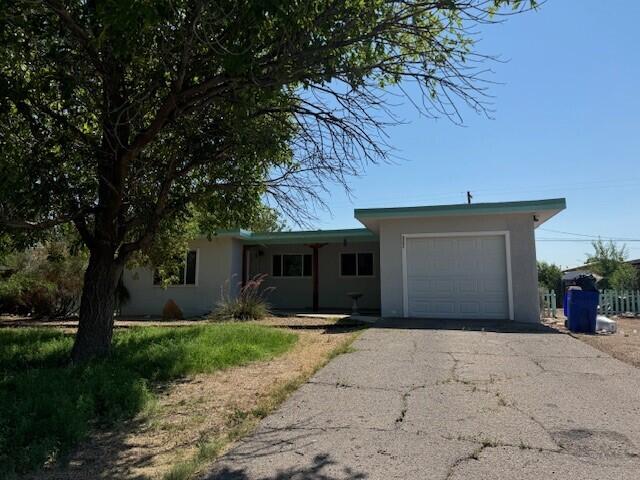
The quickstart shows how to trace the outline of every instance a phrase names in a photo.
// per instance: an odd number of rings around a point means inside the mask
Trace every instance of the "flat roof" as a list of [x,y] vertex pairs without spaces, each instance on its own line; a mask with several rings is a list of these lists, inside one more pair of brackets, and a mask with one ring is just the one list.
[[555,210],[561,211],[567,207],[565,198],[504,202],[465,204],[456,204],[408,207],[384,208],[354,209],[354,217],[359,220],[366,219],[426,217],[437,216],[468,215],[497,214],[522,213]]
[[244,240],[246,244],[279,244],[286,243],[293,244],[297,243],[301,244],[313,242],[341,242],[345,240],[354,241],[378,241],[378,236],[366,228],[355,228],[353,229],[321,230],[293,231],[269,232],[253,232],[246,230],[229,230],[217,232],[217,236],[230,236]]
[[378,241],[378,220],[384,219],[474,215],[524,213],[531,213],[539,215],[536,226],[547,220],[557,213],[566,208],[566,200],[562,198],[507,202],[423,206],[388,208],[356,209],[354,213],[355,218],[362,222],[367,228],[340,229],[334,230],[317,230],[266,232],[257,232],[241,229],[218,231],[214,236],[223,237],[230,237],[242,240],[247,244],[265,245],[270,244],[278,244],[337,243],[349,240],[353,242]]

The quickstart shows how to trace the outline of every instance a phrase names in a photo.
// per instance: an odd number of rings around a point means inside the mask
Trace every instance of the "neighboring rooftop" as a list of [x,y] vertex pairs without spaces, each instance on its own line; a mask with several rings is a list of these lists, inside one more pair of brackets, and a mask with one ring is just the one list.
[[[563,270],[563,273],[574,272],[589,272],[593,265],[593,263],[589,263],[578,266],[569,268]],[[632,260],[626,260],[624,263],[630,264],[636,268],[640,269],[640,259],[634,259]]]

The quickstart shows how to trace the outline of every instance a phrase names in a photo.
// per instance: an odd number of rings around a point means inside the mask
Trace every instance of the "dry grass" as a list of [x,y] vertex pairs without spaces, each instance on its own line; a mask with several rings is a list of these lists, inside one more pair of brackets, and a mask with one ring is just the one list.
[[73,453],[66,466],[38,473],[34,478],[45,479],[93,479],[99,477],[124,479],[165,478],[174,480],[191,478],[202,468],[225,451],[231,443],[251,431],[260,419],[272,411],[292,392],[333,356],[349,351],[349,346],[357,334],[354,328],[333,326],[332,322],[320,319],[274,318],[255,323],[294,329],[300,339],[290,352],[267,362],[260,362],[210,374],[200,374],[186,380],[165,385],[159,395],[159,400],[151,410],[111,431],[95,433],[84,445]]
[[[0,315],[0,328],[45,327],[60,329],[67,331],[75,331],[78,324],[77,318],[57,319],[40,319],[23,316],[11,315],[3,315]],[[133,318],[117,318],[114,323],[115,329],[137,326],[190,326],[210,323],[209,321],[198,318],[194,319],[180,320],[163,320],[158,317],[148,318],[137,317]]]

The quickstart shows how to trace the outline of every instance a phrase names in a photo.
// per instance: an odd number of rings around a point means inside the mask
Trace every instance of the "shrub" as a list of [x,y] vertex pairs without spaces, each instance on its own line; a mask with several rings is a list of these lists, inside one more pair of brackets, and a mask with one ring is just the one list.
[[270,314],[270,307],[266,300],[266,296],[273,290],[273,287],[263,288],[262,285],[267,275],[265,274],[259,274],[250,279],[244,286],[238,285],[239,290],[236,296],[230,290],[228,281],[223,287],[221,293],[221,297],[214,315],[216,319],[225,320],[241,320],[241,321],[262,319]]
[[548,263],[543,261],[538,261],[537,264],[539,287],[549,290],[555,290],[556,294],[561,294],[562,288],[561,281],[562,283],[562,271],[559,266],[552,263]]
[[8,313],[23,314],[31,314],[37,317],[44,317],[55,318],[68,316],[76,313],[79,306],[83,283],[83,276],[86,264],[86,256],[79,254],[72,254],[66,244],[62,242],[52,242],[15,254],[12,259],[14,273],[7,278],[0,281],[0,311]]
[[609,279],[610,288],[617,290],[634,290],[639,288],[640,280],[640,276],[637,269],[629,263],[622,263],[614,270]]

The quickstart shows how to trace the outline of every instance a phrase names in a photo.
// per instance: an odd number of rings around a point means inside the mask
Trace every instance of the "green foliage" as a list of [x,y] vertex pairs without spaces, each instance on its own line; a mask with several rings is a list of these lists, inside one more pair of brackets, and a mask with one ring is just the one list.
[[253,218],[247,223],[240,223],[241,228],[250,230],[256,232],[279,232],[285,230],[287,227],[287,223],[276,209],[267,206],[263,206],[255,210]]
[[237,286],[238,293],[234,296],[228,281],[221,293],[221,298],[214,313],[214,318],[222,320],[240,320],[240,321],[261,319],[270,314],[269,305],[266,300],[267,295],[274,289],[270,287],[266,288],[262,286],[267,274],[260,274],[247,281],[244,286]]
[[[385,96],[382,88],[408,80],[420,84],[421,98],[409,99],[429,116],[447,116],[461,122],[459,103],[486,114],[482,61],[493,58],[477,51],[474,38],[475,26],[496,23],[500,9],[520,11],[536,4],[534,0],[453,0],[430,2],[396,0],[218,1],[212,2],[107,0],[103,2],[0,0],[0,231],[20,231],[14,241],[28,246],[44,240],[52,226],[73,225],[101,268],[90,271],[86,285],[98,286],[106,303],[113,298],[112,276],[139,250],[157,265],[183,251],[183,239],[170,235],[189,226],[197,212],[211,218],[214,227],[242,226],[256,218],[264,197],[276,201],[281,210],[298,220],[307,218],[329,181],[348,187],[349,178],[362,172],[365,165],[386,159],[389,151],[381,137],[394,116],[389,115],[393,96]],[[110,318],[110,311],[83,305],[79,316],[84,327],[74,354],[79,359],[92,354],[91,339],[108,340],[109,329],[97,329]]]
[[[501,8],[518,11],[537,4],[531,0],[455,0],[434,3],[377,0],[265,2],[227,0],[219,2],[158,1],[44,2],[5,0],[0,3],[0,147],[0,213],[7,223],[22,226],[29,235],[40,235],[33,224],[52,225],[73,221],[89,243],[94,236],[113,243],[114,250],[123,242],[132,242],[131,250],[149,246],[149,239],[175,224],[181,225],[192,207],[216,216],[216,227],[254,215],[263,195],[298,188],[309,198],[329,179],[343,183],[365,163],[384,155],[374,135],[382,126],[370,112],[385,105],[375,88],[414,79],[424,88],[426,104],[435,102],[430,114],[453,115],[450,103],[455,97],[482,112],[475,64],[484,57],[474,51],[473,24],[488,23]],[[316,177],[315,184],[294,181],[298,177]],[[95,229],[93,219],[105,216],[102,229]],[[305,202],[289,202],[294,211]]]
[[76,312],[79,304],[87,258],[83,251],[77,251],[65,241],[59,240],[8,255],[6,259],[6,265],[13,273],[0,280],[0,312],[33,315],[37,317],[65,317]]
[[592,242],[594,252],[587,255],[587,263],[593,272],[603,277],[598,283],[599,289],[607,289],[612,288],[611,283],[611,278],[613,274],[624,262],[627,255],[626,245],[619,247],[613,242],[605,242],[601,240]]
[[72,336],[53,329],[0,329],[0,478],[9,478],[41,466],[45,461],[58,459],[85,436],[92,425],[106,427],[119,420],[129,418],[142,411],[153,399],[155,382],[169,380],[197,373],[210,372],[253,361],[267,359],[285,352],[296,342],[296,335],[279,330],[250,324],[219,324],[193,327],[143,327],[115,333],[112,356],[80,366],[70,367],[67,359],[73,340]]
[[557,295],[561,295],[562,291],[562,272],[559,266],[555,265],[555,264],[542,261],[537,261],[538,281],[539,285],[546,289],[555,291]]
[[622,263],[615,269],[609,278],[609,287],[615,290],[634,290],[640,288],[640,275],[637,269],[633,266],[627,263]]

